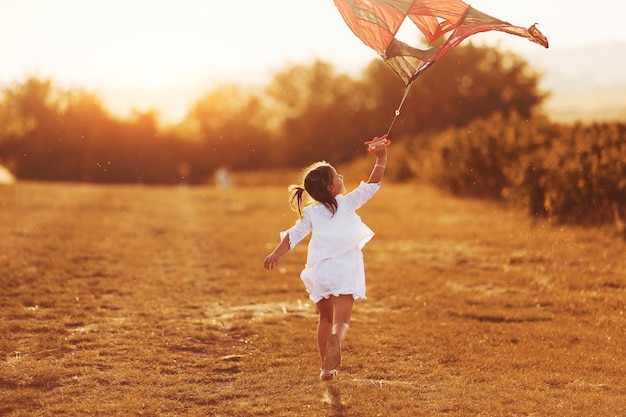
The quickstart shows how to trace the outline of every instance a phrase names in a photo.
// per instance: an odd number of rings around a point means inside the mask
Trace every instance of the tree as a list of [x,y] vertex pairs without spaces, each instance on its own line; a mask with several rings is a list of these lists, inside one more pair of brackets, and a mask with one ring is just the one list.
[[280,141],[279,148],[287,164],[300,166],[323,159],[338,163],[346,161],[363,151],[363,141],[371,137],[368,121],[370,99],[364,93],[364,85],[345,74],[336,74],[332,66],[321,61],[316,61],[309,65],[299,65],[293,66],[275,75],[266,90],[272,100],[277,113],[282,116],[279,135]]
[[[62,92],[59,99],[59,108],[61,108],[58,145],[54,164],[58,166],[56,179],[75,180],[90,182],[96,179],[96,174],[102,164],[99,160],[101,147],[106,146],[107,130],[111,118],[98,97],[94,94],[80,89]],[[64,152],[58,152],[63,148]]]
[[405,115],[409,114],[405,128],[415,130],[422,129],[430,131],[439,131],[449,127],[465,126],[474,120],[487,118],[496,112],[506,115],[515,113],[527,118],[546,96],[538,91],[539,76],[531,70],[526,61],[511,53],[505,53],[491,47],[475,46],[471,43],[454,49],[421,77],[415,83],[406,106]]
[[44,174],[46,165],[50,163],[50,152],[54,149],[60,125],[59,121],[60,111],[58,98],[50,80],[40,80],[35,77],[31,76],[22,83],[16,83],[3,92],[3,119],[7,121],[6,127],[2,129],[1,147],[0,152],[4,153],[4,158],[10,158],[16,175],[21,178],[41,178]]
[[185,118],[184,123],[192,134],[195,141],[202,144],[202,157],[204,162],[196,161],[207,170],[215,169],[220,165],[229,165],[235,168],[252,168],[261,166],[267,162],[270,145],[270,119],[265,105],[261,97],[255,93],[247,92],[235,85],[225,85],[212,90],[199,100],[195,102]]

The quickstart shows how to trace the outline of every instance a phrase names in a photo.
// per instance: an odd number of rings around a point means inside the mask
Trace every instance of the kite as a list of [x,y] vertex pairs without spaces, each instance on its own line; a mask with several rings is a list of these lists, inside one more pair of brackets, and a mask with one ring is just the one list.
[[[548,49],[548,39],[537,29],[535,24],[527,28],[516,26],[486,14],[459,0],[333,0],[344,20],[354,34],[368,46],[376,51],[404,82],[405,92],[387,133],[388,136],[414,80],[433,64],[469,36],[486,31],[499,31],[523,37]],[[397,32],[407,17],[425,37],[429,45],[443,38],[441,45],[421,49],[410,46],[396,38]],[[370,148],[386,141],[384,137],[379,141],[367,142]]]

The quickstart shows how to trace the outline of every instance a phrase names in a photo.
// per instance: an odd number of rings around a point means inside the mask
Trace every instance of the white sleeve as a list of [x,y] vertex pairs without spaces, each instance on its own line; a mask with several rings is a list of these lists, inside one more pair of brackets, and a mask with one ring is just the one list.
[[377,192],[380,187],[380,183],[368,183],[361,181],[360,185],[352,191],[345,195],[347,202],[356,210],[362,206]]
[[285,235],[289,235],[289,240],[290,250],[294,248],[300,241],[310,233],[311,229],[311,224],[310,215],[305,208],[302,218],[301,218],[290,228],[284,231],[280,232],[280,236],[281,242]]

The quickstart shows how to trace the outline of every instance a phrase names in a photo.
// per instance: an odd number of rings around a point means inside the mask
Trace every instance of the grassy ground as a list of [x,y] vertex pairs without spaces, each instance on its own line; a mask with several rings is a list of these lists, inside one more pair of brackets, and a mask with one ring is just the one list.
[[357,300],[338,381],[319,382],[315,335],[316,315],[297,276],[305,260],[305,244],[285,256],[278,271],[263,271],[262,259],[278,241],[278,233],[296,221],[287,204],[286,187],[217,189],[20,183],[0,189],[0,415],[13,416],[305,416],[622,416],[626,414],[625,330],[626,288],[626,244],[608,233],[533,223],[523,215],[486,202],[453,199],[425,186],[386,185],[359,214],[377,234],[365,249],[369,300]]

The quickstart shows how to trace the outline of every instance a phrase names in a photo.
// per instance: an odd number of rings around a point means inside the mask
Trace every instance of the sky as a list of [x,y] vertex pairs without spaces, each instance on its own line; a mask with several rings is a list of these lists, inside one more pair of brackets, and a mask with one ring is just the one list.
[[[261,84],[289,65],[311,62],[315,58],[334,64],[337,70],[356,74],[378,56],[353,35],[343,21],[332,0],[0,0],[0,89],[33,75],[53,80],[54,85],[64,88],[81,88],[97,94],[109,110],[120,116],[153,109],[166,121],[178,121],[194,101],[220,83]],[[626,29],[622,14],[614,10],[615,0],[597,0],[593,2],[544,0],[476,0],[469,2],[474,8],[512,24],[527,27],[534,23],[549,38],[551,50],[615,42],[626,42]],[[489,33],[472,37],[475,42],[492,44],[519,53],[545,53],[539,45],[510,35]],[[398,37],[411,43],[414,35],[402,31]]]

